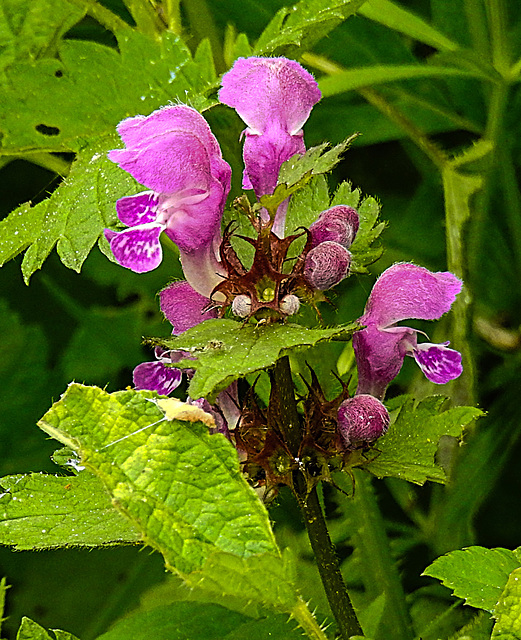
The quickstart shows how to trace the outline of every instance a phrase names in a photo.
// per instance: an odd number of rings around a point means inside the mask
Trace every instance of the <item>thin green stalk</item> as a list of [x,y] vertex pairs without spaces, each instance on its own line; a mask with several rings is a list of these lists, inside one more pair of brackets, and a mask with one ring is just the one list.
[[503,0],[486,0],[486,6],[492,50],[492,62],[497,71],[507,78],[510,71],[510,52],[508,38],[508,25],[506,5]]
[[303,600],[299,596],[297,603],[291,613],[293,617],[311,640],[327,640],[327,637]]
[[[341,573],[338,559],[328,531],[322,508],[319,501],[316,487],[309,492],[304,477],[300,471],[295,471],[293,479],[293,489],[301,510],[324,588],[333,614],[337,623],[341,638],[347,640],[353,635],[362,635],[362,630],[357,618]],[[298,456],[302,434],[295,398],[295,394],[289,359],[286,355],[277,361],[271,373],[271,390],[268,415],[268,421],[282,436],[293,457]]]
[[404,591],[395,561],[392,555],[382,515],[377,503],[369,474],[360,470],[354,470],[355,486],[353,505],[354,517],[357,525],[356,546],[359,553],[363,554],[364,584],[367,592],[374,598],[383,593],[386,599],[385,613],[382,622],[386,630],[386,637],[406,640],[413,637]]
[[77,5],[86,9],[86,12],[100,24],[108,30],[114,33],[115,31],[127,29],[131,29],[132,27],[118,16],[95,0],[71,0]]
[[123,0],[125,5],[133,18],[139,31],[150,36],[155,37],[162,33],[166,26],[161,17],[156,7],[152,4],[150,0]]
[[209,39],[216,69],[218,73],[223,72],[226,68],[223,55],[223,48],[220,35],[210,10],[205,0],[186,0],[183,4],[190,24],[191,30],[194,35],[197,42],[198,43],[205,38]]
[[473,48],[477,52],[487,60],[490,56],[490,43],[488,35],[486,17],[482,0],[464,0],[464,9]]
[[167,24],[167,28],[174,33],[178,35],[182,35],[182,27],[180,5],[180,0],[164,0],[163,5],[165,7],[165,11]]
[[71,166],[70,162],[52,153],[40,152],[31,152],[17,156],[18,157],[33,163],[57,174],[65,178],[69,174]]

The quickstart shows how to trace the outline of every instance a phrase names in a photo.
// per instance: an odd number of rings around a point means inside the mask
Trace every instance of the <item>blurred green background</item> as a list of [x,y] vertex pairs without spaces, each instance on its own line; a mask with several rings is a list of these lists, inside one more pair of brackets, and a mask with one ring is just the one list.
[[[481,189],[471,198],[471,216],[463,227],[463,264],[470,300],[466,327],[476,374],[476,403],[487,412],[459,456],[450,488],[408,488],[393,482],[375,484],[407,587],[418,594],[431,583],[418,574],[438,554],[469,544],[514,548],[521,543],[519,409],[521,382],[520,346],[521,196],[519,185],[521,142],[521,98],[518,77],[507,73],[521,56],[521,16],[518,1],[406,0],[394,4],[458,45],[458,51],[443,50],[427,37],[413,37],[405,28],[391,28],[363,10],[322,38],[302,60],[321,79],[330,61],[345,70],[375,68],[381,65],[444,65],[461,69],[480,68],[484,77],[424,76],[341,91],[322,100],[304,128],[308,147],[326,140],[336,143],[358,130],[361,134],[334,173],[332,183],[348,179],[365,194],[377,196],[382,205],[382,218],[389,223],[382,240],[386,251],[372,269],[374,276],[396,261],[412,261],[434,270],[447,270],[444,193],[439,169],[420,142],[427,139],[451,157],[482,139],[493,142],[493,150],[467,168],[481,179]],[[156,293],[172,278],[181,276],[175,252],[169,252],[159,270],[139,276],[112,264],[95,246],[79,274],[64,267],[54,251],[26,287],[20,271],[21,254],[0,269],[0,471],[2,475],[37,471],[58,472],[50,457],[56,446],[37,429],[36,422],[72,380],[119,390],[132,383],[132,369],[151,355],[140,345],[141,335],[168,335],[169,329],[159,314]],[[12,637],[23,614],[46,626],[66,629],[86,640],[96,637],[117,616],[137,605],[142,594],[165,578],[161,558],[137,548],[12,553],[0,548],[0,570],[11,586],[3,636]],[[224,71],[223,42],[234,32],[245,33],[253,43],[284,2],[277,0],[192,0],[181,4],[184,35],[193,51],[203,36],[210,36],[218,72]],[[21,153],[0,155],[1,218],[25,202],[40,203],[61,183],[59,175]],[[284,495],[272,512],[281,541],[301,547],[303,596],[314,596],[314,575],[298,515]],[[242,123],[219,105],[206,114],[235,173],[234,194],[240,192],[240,149],[236,143]],[[351,277],[341,285],[328,321],[349,321],[359,316],[375,277]],[[342,519],[346,506],[332,488],[324,495],[334,526],[334,535],[349,578],[351,547]],[[65,32],[64,39],[92,40],[114,48],[114,36],[89,14]],[[408,361],[388,396],[410,391],[418,395],[447,392],[421,380],[413,362]],[[132,25],[132,17],[121,0],[106,0],[101,4]],[[434,342],[451,335],[451,322],[444,320],[435,327],[424,326]],[[65,168],[74,157],[69,152],[54,155]],[[13,2],[2,0],[3,20],[13,9]],[[328,351],[332,369],[340,352]],[[420,512],[426,517],[422,528],[413,517]],[[39,56],[55,57],[57,51],[51,47]],[[0,227],[0,242],[7,241],[5,227]],[[25,0],[29,9],[38,0]],[[447,598],[437,590],[432,597]]]

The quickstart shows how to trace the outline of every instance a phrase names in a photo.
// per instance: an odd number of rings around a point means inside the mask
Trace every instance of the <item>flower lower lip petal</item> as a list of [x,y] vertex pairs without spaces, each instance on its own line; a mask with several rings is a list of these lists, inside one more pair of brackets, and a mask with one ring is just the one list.
[[119,233],[106,229],[104,234],[110,243],[111,249],[118,263],[123,266],[130,269],[135,272],[140,273],[148,272],[158,267],[162,259],[162,250],[159,238],[164,226],[159,224],[152,223],[131,228]]

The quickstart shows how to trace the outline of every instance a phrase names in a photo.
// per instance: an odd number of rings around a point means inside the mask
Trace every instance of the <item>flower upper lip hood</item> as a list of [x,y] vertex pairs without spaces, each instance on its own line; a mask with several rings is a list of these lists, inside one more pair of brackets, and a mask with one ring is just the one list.
[[261,135],[275,122],[289,135],[297,135],[308,118],[312,108],[321,98],[321,93],[313,76],[295,61],[282,57],[276,58],[251,57],[237,59],[231,70],[224,74],[222,81],[222,87],[219,93],[219,101],[235,109],[243,121],[247,124],[249,133]]
[[369,297],[364,314],[358,321],[366,328],[354,333],[353,340],[359,376],[358,393],[368,393],[382,399],[387,386],[400,371],[405,355],[412,355],[428,379],[437,383],[445,383],[461,374],[461,357],[458,352],[447,348],[447,343],[436,345],[429,343],[417,344],[417,330],[395,324],[407,319],[437,320],[449,310],[462,286],[462,282],[450,272],[432,272],[425,268],[406,263],[398,263],[387,269],[376,282]]
[[118,200],[117,209],[119,219],[130,228],[121,232],[104,231],[116,259],[120,264],[138,272],[150,271],[160,264],[162,257],[159,235],[164,230],[179,248],[183,257],[205,263],[211,261],[217,239],[220,235],[220,223],[231,180],[231,169],[223,159],[218,143],[205,120],[196,110],[185,105],[163,107],[148,116],[138,116],[126,119],[118,125],[118,131],[126,147],[109,152],[109,157],[150,190]]
[[[253,189],[257,197],[273,193],[282,163],[297,153],[303,154],[305,150],[302,127],[308,118],[313,107],[321,98],[321,93],[313,76],[295,61],[284,58],[249,57],[236,60],[231,70],[224,74],[218,98],[221,102],[235,109],[247,126],[243,154],[244,163],[243,188]],[[280,205],[273,228],[274,233],[283,238],[287,201]]]

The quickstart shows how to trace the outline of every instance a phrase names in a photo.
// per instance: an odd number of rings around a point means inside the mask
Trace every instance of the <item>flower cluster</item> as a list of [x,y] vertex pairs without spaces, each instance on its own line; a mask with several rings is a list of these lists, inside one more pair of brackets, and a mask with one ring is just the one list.
[[[126,229],[104,231],[117,263],[139,273],[155,269],[163,259],[160,237],[163,232],[177,245],[186,281],[172,283],[160,292],[160,307],[176,336],[206,319],[221,316],[229,306],[235,316],[248,320],[251,316],[280,320],[298,312],[301,298],[312,299],[315,292],[330,290],[349,274],[351,263],[350,249],[360,226],[357,210],[340,204],[323,211],[307,231],[307,243],[290,271],[286,265],[288,248],[299,235],[285,235],[287,199],[273,212],[261,208],[254,226],[259,238],[247,239],[255,247],[254,265],[246,269],[237,256],[230,241],[233,230],[221,231],[221,222],[231,182],[231,171],[214,136],[202,115],[190,107],[182,104],[162,108],[149,115],[127,118],[117,127],[125,148],[111,151],[108,157],[129,173],[148,190],[117,200],[117,216]],[[435,273],[411,264],[396,264],[382,274],[373,288],[353,341],[358,371],[358,390],[353,398],[343,396],[332,408],[337,425],[336,446],[345,452],[376,440],[389,426],[389,416],[382,402],[387,386],[397,376],[406,355],[412,356],[430,381],[443,384],[461,374],[461,355],[444,344],[417,343],[418,330],[396,324],[407,319],[436,320],[448,311],[462,285],[452,273]],[[252,57],[237,60],[231,70],[224,74],[218,100],[234,109],[247,126],[243,133],[243,188],[253,190],[257,199],[274,192],[282,163],[305,150],[302,127],[322,95],[314,78],[294,60]],[[133,373],[136,389],[151,389],[168,396],[182,381],[182,373],[172,365],[190,355],[156,348],[156,361],[140,364]],[[223,434],[240,419],[236,385],[232,385],[212,406],[200,399],[190,400],[213,414]]]

